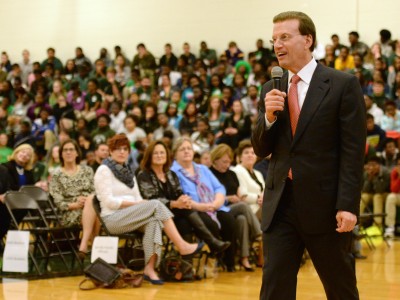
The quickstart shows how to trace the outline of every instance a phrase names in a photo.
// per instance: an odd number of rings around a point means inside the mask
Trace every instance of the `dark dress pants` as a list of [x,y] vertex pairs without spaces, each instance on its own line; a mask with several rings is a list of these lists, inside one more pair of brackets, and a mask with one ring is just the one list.
[[235,218],[230,212],[218,211],[217,214],[217,218],[220,223],[221,227],[220,229],[217,224],[206,212],[198,212],[201,218],[205,224],[212,234],[216,237],[221,237],[222,240],[231,242],[231,244],[224,252],[224,259],[223,257],[224,262],[228,268],[234,268],[235,264],[235,229],[234,231],[235,225]]
[[321,280],[328,300],[348,300],[359,299],[356,283],[354,258],[351,253],[352,232],[344,233],[331,232],[320,234],[307,234],[302,231],[297,217],[291,180],[287,180],[282,196],[273,220],[267,231],[263,233],[264,261],[262,284],[260,299],[265,300],[292,300],[296,299],[297,276],[300,266],[301,259],[305,248],[306,248]]

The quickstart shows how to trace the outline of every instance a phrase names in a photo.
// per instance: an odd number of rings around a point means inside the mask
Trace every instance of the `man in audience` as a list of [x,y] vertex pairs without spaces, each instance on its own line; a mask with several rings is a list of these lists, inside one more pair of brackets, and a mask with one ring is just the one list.
[[188,65],[193,67],[194,63],[195,63],[196,57],[193,53],[190,52],[190,46],[188,42],[185,42],[183,45],[183,52],[180,57],[184,59],[187,63]]
[[335,66],[335,69],[348,72],[349,71],[355,67],[354,63],[354,59],[352,55],[349,54],[349,48],[345,47],[342,47],[340,51],[340,53],[338,57],[336,58],[334,66]]
[[94,155],[95,153],[95,160],[93,164],[89,166],[93,169],[93,172],[95,173],[97,169],[102,163],[104,159],[108,158],[109,154],[109,148],[107,144],[105,143],[100,143],[96,145]]
[[52,63],[54,67],[55,70],[59,70],[62,71],[63,69],[63,65],[61,61],[55,55],[55,49],[50,47],[50,48],[47,49],[47,59],[44,60],[41,65],[41,67],[43,70],[48,63]]
[[32,63],[30,59],[30,55],[29,51],[25,49],[22,53],[22,61],[18,63],[21,69],[21,77],[23,84],[25,88],[28,86],[28,76],[33,72],[33,68]]
[[208,67],[211,68],[215,67],[218,61],[217,55],[215,50],[213,49],[209,49],[207,43],[204,41],[203,40],[200,44],[199,56]]
[[396,146],[397,146],[397,142],[393,139],[392,138],[388,138],[385,142],[383,151],[377,153],[378,157],[380,157],[381,161],[381,164],[385,167],[390,171],[397,165],[397,157],[399,153],[399,151]]
[[340,37],[336,34],[332,34],[331,37],[332,44],[335,56],[339,56],[340,52],[340,50],[346,45],[341,44],[339,38]]
[[255,56],[256,61],[260,62],[263,66],[265,68],[269,66],[272,56],[273,58],[273,54],[272,52],[269,48],[265,48],[264,46],[264,42],[262,39],[258,39],[256,42],[256,48],[257,48],[254,52],[250,52],[249,55],[252,54]]
[[177,62],[178,60],[174,53],[172,51],[172,47],[170,43],[168,43],[164,45],[165,54],[161,57],[159,66],[160,68],[164,66],[169,66],[170,70],[175,70],[177,66]]
[[[375,156],[370,158],[365,168],[364,175],[364,181],[362,191],[360,207],[360,214],[364,213],[366,209],[370,206],[372,200],[372,212],[375,214],[382,214],[385,203],[385,199],[390,191],[390,174],[389,170],[385,167],[381,165],[381,161],[379,157]],[[382,224],[382,217],[375,217],[373,222],[380,227]]]
[[400,207],[400,156],[398,155],[396,159],[396,166],[392,169],[390,177],[391,177],[390,190],[391,193],[387,196],[385,208],[385,211],[387,215],[385,219],[385,223],[386,227],[384,234],[385,237],[389,238],[393,238],[395,233],[395,229],[396,215],[397,207]]
[[367,113],[366,119],[367,137],[367,141],[370,146],[374,147],[376,151],[382,151],[384,148],[385,143],[386,139],[386,132],[378,125],[374,122],[374,117],[371,113]]
[[165,131],[169,131],[173,133],[173,142],[177,140],[176,139],[180,137],[180,134],[178,130],[173,126],[169,124],[167,115],[164,113],[158,113],[158,122],[160,126],[156,129],[154,131],[153,139],[156,140],[162,139],[164,135]]
[[138,52],[134,57],[132,62],[131,69],[138,69],[140,72],[141,77],[148,76],[150,79],[152,87],[155,83],[155,71],[157,67],[156,61],[155,58],[152,53],[151,53],[147,50],[145,44],[141,43],[137,45],[137,52]]
[[353,54],[358,53],[364,57],[367,53],[369,49],[369,47],[364,43],[360,41],[359,40],[359,36],[358,32],[354,31],[353,31],[349,33],[350,50],[350,54]]
[[92,68],[92,64],[89,58],[86,57],[84,53],[82,48],[81,47],[77,47],[75,50],[75,56],[74,61],[76,66],[79,67],[85,63],[87,64],[85,65],[90,67],[89,72]]
[[379,43],[381,47],[381,51],[383,56],[389,57],[391,56],[393,52],[393,48],[391,44],[392,42],[391,37],[391,33],[390,31],[386,29],[382,29],[379,33],[380,37]]
[[363,56],[358,53],[355,53],[353,56],[354,64],[354,68],[348,71],[352,74],[355,74],[357,70],[358,71],[361,72],[362,75],[365,82],[368,83],[372,81],[372,75],[370,71],[364,67],[364,61]]

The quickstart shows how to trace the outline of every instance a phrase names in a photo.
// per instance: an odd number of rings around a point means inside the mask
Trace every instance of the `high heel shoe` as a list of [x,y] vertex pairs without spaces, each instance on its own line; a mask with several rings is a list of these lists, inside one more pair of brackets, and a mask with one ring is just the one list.
[[246,272],[255,272],[254,268],[253,267],[249,267],[245,266],[244,265],[241,261],[240,263],[240,267],[243,267]]
[[143,276],[143,280],[150,282],[151,284],[158,285],[163,285],[164,283],[164,281],[160,279],[151,279],[148,275],[144,274]]
[[198,253],[201,252],[201,251],[205,244],[203,241],[200,241],[197,246],[197,247],[194,252],[190,253],[191,254],[181,255],[182,258],[189,258],[189,257]]

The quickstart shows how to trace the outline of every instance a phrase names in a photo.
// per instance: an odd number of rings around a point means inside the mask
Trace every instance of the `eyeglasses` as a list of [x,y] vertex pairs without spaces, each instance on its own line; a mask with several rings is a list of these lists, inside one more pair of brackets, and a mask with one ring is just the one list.
[[74,152],[77,150],[74,148],[63,148],[62,152]]
[[302,35],[303,34],[298,34],[292,35],[285,33],[276,38],[273,38],[269,41],[273,47],[279,40],[282,43],[284,43],[288,41],[294,37],[297,36]]
[[182,147],[184,148],[180,148],[179,147],[178,152],[193,151],[193,148],[191,147]]

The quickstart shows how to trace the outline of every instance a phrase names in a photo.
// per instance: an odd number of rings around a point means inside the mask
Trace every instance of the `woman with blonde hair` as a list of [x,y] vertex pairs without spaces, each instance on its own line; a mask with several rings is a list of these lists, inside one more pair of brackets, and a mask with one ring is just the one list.
[[[9,228],[11,218],[4,203],[5,195],[6,191],[18,191],[21,186],[35,184],[35,181],[32,169],[34,164],[34,150],[32,146],[28,144],[21,144],[14,150],[9,158],[9,161],[0,165],[0,240],[2,240]],[[18,223],[23,219],[27,212],[23,210],[19,210],[15,215]]]
[[247,272],[255,271],[251,266],[248,258],[250,254],[250,249],[253,241],[260,238],[262,233],[260,223],[255,215],[249,206],[245,201],[246,195],[241,192],[239,186],[239,180],[235,173],[230,168],[233,158],[233,151],[227,144],[220,144],[211,151],[211,159],[212,165],[210,169],[216,177],[224,186],[226,190],[226,201],[231,210],[231,214],[234,214],[237,235],[237,239],[239,244],[241,257],[240,263]]

